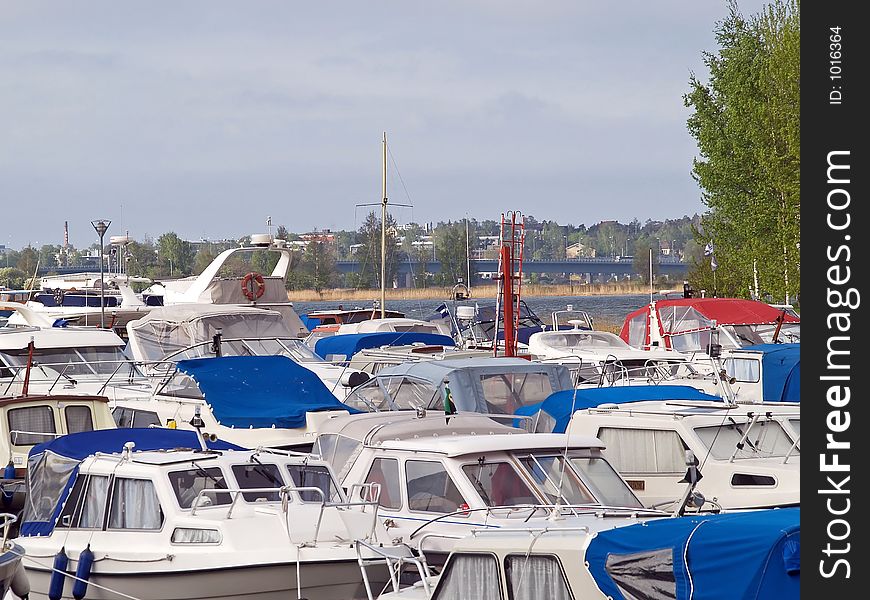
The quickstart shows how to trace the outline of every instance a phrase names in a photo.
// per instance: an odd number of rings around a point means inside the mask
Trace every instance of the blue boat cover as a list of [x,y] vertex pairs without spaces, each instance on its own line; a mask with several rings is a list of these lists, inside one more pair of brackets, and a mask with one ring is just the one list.
[[222,425],[230,427],[265,427],[296,428],[304,426],[306,411],[345,410],[353,413],[358,411],[340,402],[330,391],[316,374],[286,356],[269,356],[236,356],[201,358],[179,361],[176,368],[194,379],[217,421]]
[[763,385],[763,400],[773,402],[800,402],[800,343],[790,343],[788,344],[762,344],[741,348],[745,350],[754,350],[763,352],[762,361]]
[[593,388],[582,388],[555,392],[542,402],[524,406],[516,410],[515,414],[529,416],[535,415],[538,411],[543,411],[555,419],[554,433],[565,433],[574,411],[597,407],[603,404],[621,404],[635,402],[659,400],[702,401],[712,401],[723,402],[721,397],[704,393],[691,386],[677,385],[634,385]]
[[[120,453],[127,442],[134,442],[135,451],[148,451],[182,449],[201,450],[196,431],[158,428],[123,428],[90,431],[68,434],[45,443],[35,445],[29,452],[27,481],[29,489],[32,485],[40,485],[43,491],[48,490],[50,494],[43,493],[40,500],[49,502],[46,510],[41,510],[41,516],[34,519],[34,512],[25,507],[24,520],[20,529],[20,536],[50,535],[77,476],[80,463],[87,457],[97,453]],[[240,446],[219,440],[213,442],[206,440],[207,447],[214,450],[244,450]],[[47,460],[45,455],[61,457]]]
[[[153,427],[155,428],[128,428],[88,431],[64,435],[45,443],[35,445],[29,452],[30,457],[47,450],[59,455],[80,461],[98,452],[107,453],[121,452],[126,442],[134,442],[136,451],[166,450],[184,448],[197,450],[201,449],[196,431]],[[207,441],[207,447],[216,450],[239,450],[244,448],[228,442],[218,440],[214,442]]]
[[317,326],[321,324],[320,319],[308,317],[308,314],[300,314],[299,317],[303,324],[309,331],[313,330]]
[[326,360],[330,356],[344,356],[346,361],[360,350],[385,346],[408,345],[416,343],[420,343],[428,345],[455,346],[455,341],[450,337],[445,335],[420,332],[373,332],[371,333],[347,334],[335,335],[319,339],[315,345],[315,353]]
[[674,598],[679,600],[784,600],[800,598],[800,507],[657,519],[601,532],[591,541],[585,556],[589,570],[602,592],[615,600],[643,597],[654,599]]

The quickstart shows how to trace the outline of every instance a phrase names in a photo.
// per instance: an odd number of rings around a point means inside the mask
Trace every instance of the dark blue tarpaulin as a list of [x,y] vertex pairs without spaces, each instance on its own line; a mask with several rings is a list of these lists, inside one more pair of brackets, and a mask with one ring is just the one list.
[[638,524],[600,532],[591,542],[585,556],[589,570],[602,592],[616,600],[624,600],[628,597],[621,592],[650,581],[650,573],[656,573],[656,586],[665,593],[668,586],[675,588],[675,595],[649,595],[658,598],[670,597],[679,600],[798,600],[800,584],[800,508],[783,508],[700,516],[657,519]]
[[[80,460],[98,452],[111,453],[121,452],[127,442],[134,442],[136,451],[165,450],[184,448],[197,450],[201,449],[196,432],[191,430],[168,429],[156,428],[125,428],[89,431],[63,435],[51,441],[35,445],[28,454],[33,456],[47,450],[68,458]],[[208,448],[216,450],[243,449],[241,446],[218,440],[214,442],[207,441]]]
[[515,414],[531,416],[542,410],[555,419],[554,433],[565,433],[574,411],[597,407],[603,404],[620,404],[645,401],[674,401],[712,401],[723,402],[721,397],[704,393],[691,386],[675,385],[632,385],[595,388],[583,388],[575,390],[566,390],[555,392],[542,402],[525,406],[518,409]]
[[745,347],[742,350],[754,350],[762,352],[763,400],[771,402],[800,402],[800,343],[791,343],[789,344],[764,344]]
[[267,427],[296,428],[304,426],[306,412],[333,410],[358,411],[340,402],[330,391],[316,374],[286,356],[228,356],[185,360],[177,362],[177,369],[194,379],[216,419],[221,425],[235,427]]
[[329,356],[345,358],[339,360],[348,360],[360,350],[385,346],[408,345],[419,343],[427,345],[454,346],[456,342],[450,337],[445,335],[419,332],[372,332],[374,333],[344,334],[331,336],[319,339],[315,345],[315,353],[326,360]]

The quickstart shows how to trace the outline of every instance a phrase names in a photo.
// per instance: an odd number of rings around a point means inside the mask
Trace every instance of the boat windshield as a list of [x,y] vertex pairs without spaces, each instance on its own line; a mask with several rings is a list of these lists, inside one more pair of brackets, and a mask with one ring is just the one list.
[[508,462],[479,462],[461,467],[463,472],[470,481],[485,505],[490,507],[539,504],[539,501],[514,467]]
[[[33,365],[40,367],[44,371],[49,368],[53,373],[50,377],[55,378],[61,372],[68,376],[111,375],[117,370],[120,364],[129,362],[123,353],[123,348],[119,346],[84,346],[75,348],[36,348],[33,353]],[[11,349],[0,352],[0,361],[15,370],[19,367],[26,367],[28,360],[28,349]]]
[[733,455],[735,459],[758,458],[781,458],[787,455],[798,456],[800,451],[796,448],[792,450],[793,441],[777,421],[770,419],[759,419],[757,423],[738,422],[729,418],[726,423],[720,425],[697,427],[694,430],[714,459],[729,460]]
[[[280,355],[287,356],[296,362],[303,363],[325,362],[302,340],[294,338],[245,338],[243,339],[222,339],[221,344],[221,355],[226,356],[271,356]],[[198,344],[167,356],[164,360],[175,362],[190,359],[214,356],[213,341]]]

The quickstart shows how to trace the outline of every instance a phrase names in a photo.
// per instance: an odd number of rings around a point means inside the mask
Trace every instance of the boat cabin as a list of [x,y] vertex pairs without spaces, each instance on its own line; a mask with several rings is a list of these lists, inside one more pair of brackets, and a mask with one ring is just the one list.
[[695,489],[708,501],[705,509],[741,509],[800,505],[800,405],[791,403],[731,404],[690,387],[662,385],[588,389],[558,392],[543,402],[537,410],[530,408],[522,412],[532,415],[531,427],[540,432],[564,432],[599,437],[608,449],[604,453],[647,507],[672,509],[685,493],[686,454],[689,450],[697,460],[702,476]]

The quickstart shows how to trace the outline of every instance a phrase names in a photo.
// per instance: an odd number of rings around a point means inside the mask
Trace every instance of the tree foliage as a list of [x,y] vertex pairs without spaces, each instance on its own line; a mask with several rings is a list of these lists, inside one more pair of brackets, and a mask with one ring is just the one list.
[[[361,245],[356,250],[356,257],[360,264],[360,267],[356,283],[357,287],[366,288],[380,287],[381,265],[381,220],[373,210],[367,216],[357,235],[357,243]],[[391,287],[397,271],[397,245],[396,222],[388,213],[386,223],[386,242],[385,246],[386,264],[386,287]]]
[[[707,84],[692,75],[685,105],[693,110],[687,126],[698,145],[700,156],[694,161],[693,175],[702,189],[702,200],[710,210],[704,215],[697,240],[701,246],[712,240],[718,266],[716,292],[721,296],[749,296],[755,263],[762,293],[767,292],[780,299],[799,293],[800,171],[800,29],[798,0],[775,0],[754,17],[743,17],[734,0],[729,2],[729,15],[715,26],[719,53],[704,53],[704,62],[710,72]],[[691,274],[695,286],[713,290],[713,277],[708,258],[700,260]]]

